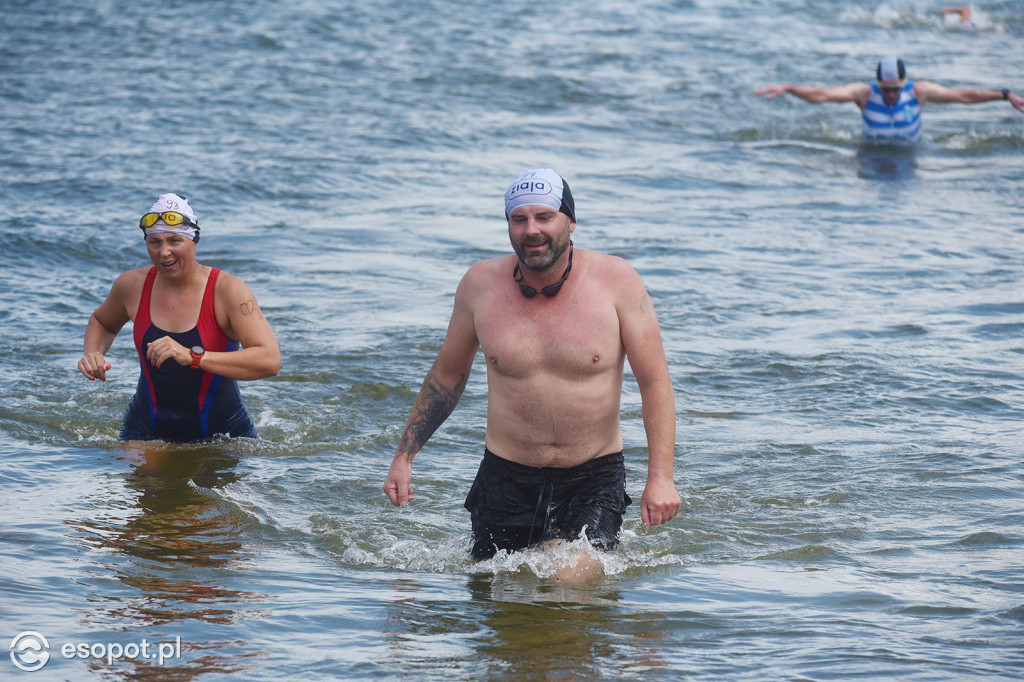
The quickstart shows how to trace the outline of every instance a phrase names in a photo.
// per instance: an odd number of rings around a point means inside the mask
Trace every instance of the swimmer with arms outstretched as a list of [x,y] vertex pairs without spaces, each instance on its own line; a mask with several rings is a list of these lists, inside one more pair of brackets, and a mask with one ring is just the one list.
[[759,88],[753,92],[771,99],[787,93],[811,103],[840,102],[854,102],[862,112],[862,131],[865,138],[881,141],[915,142],[920,139],[922,130],[921,111],[927,102],[973,104],[1002,100],[1006,100],[1019,111],[1024,112],[1024,98],[1008,89],[957,89],[922,80],[908,82],[903,61],[895,57],[886,57],[879,62],[876,71],[876,80],[872,82],[860,82],[831,87],[781,84]]

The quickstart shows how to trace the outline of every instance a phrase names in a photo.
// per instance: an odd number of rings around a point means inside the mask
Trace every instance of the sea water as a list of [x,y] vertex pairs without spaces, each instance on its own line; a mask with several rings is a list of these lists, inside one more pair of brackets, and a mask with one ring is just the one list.
[[[752,90],[778,81],[830,85],[871,79],[880,56],[897,53],[912,77],[956,87],[1024,88],[1024,13],[1017,2],[984,4],[980,32],[946,31],[933,3],[686,1],[520,3],[191,1],[0,2],[0,539],[0,677],[7,679],[703,679],[1019,679],[1024,669],[1024,464],[1023,115],[1004,102],[924,107],[924,141],[909,150],[864,146],[856,105],[761,99]],[[521,169],[542,166],[557,168],[572,185],[578,210],[577,247],[623,256],[642,274],[659,315],[678,408],[676,480],[683,508],[670,524],[645,530],[634,503],[600,581],[575,588],[551,580],[564,556],[531,550],[474,564],[463,502],[481,455],[486,413],[485,369],[479,359],[459,406],[414,462],[414,503],[393,509],[380,489],[416,392],[441,343],[459,278],[474,261],[510,252],[501,204],[504,187]],[[117,443],[120,420],[139,376],[128,325],[113,344],[107,382],[89,382],[76,371],[86,322],[120,271],[148,265],[137,218],[166,190],[188,195],[203,227],[198,260],[240,276],[254,291],[281,344],[282,374],[241,387],[263,440],[146,447]],[[628,493],[639,501],[647,472],[639,393],[627,366],[622,410]],[[6,647],[25,661],[27,631],[47,639],[49,659],[38,673],[19,670]]]

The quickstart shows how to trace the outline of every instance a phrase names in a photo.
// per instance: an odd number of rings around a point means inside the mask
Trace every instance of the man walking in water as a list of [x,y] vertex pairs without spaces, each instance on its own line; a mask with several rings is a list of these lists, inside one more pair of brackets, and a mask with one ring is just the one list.
[[[648,477],[641,501],[641,518],[647,528],[670,521],[678,512],[681,503],[673,481],[675,426],[674,396],[656,315],[639,274],[620,258],[574,248],[575,206],[568,184],[551,168],[525,171],[510,184],[505,196],[505,211],[513,254],[478,262],[467,271],[457,288],[453,311],[443,345],[421,388],[396,451],[384,488],[392,504],[406,506],[412,498],[411,465],[413,458],[454,409],[465,388],[477,349],[482,349],[487,366],[488,404],[484,457],[464,506],[471,512],[475,559],[487,559],[500,550],[512,551],[540,543],[574,540],[584,534],[594,548],[614,549],[626,506],[632,502],[626,492],[619,411],[625,362],[627,358],[639,386],[648,445]],[[597,559],[579,573],[600,570]]]
[[972,104],[1005,99],[1018,110],[1024,112],[1024,98],[1008,90],[972,89],[953,89],[927,81],[907,81],[904,63],[896,57],[885,57],[877,65],[875,82],[853,83],[832,87],[780,84],[759,88],[753,92],[771,99],[786,93],[812,103],[837,102],[853,102],[862,110],[863,136],[874,140],[916,142],[921,134],[921,110],[926,102]]

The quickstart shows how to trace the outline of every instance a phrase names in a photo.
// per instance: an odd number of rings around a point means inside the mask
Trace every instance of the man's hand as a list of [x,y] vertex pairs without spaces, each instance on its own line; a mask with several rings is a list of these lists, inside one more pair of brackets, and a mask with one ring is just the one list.
[[1008,98],[1012,106],[1023,113],[1024,113],[1024,97],[1015,93],[1009,93]]
[[641,512],[642,520],[646,528],[665,523],[672,519],[679,511],[681,504],[680,498],[671,480],[655,480],[649,479],[641,499]]
[[411,486],[411,462],[405,454],[398,454],[394,458],[384,485],[384,490],[392,504],[396,506],[406,506],[413,497],[413,490]]
[[766,97],[768,99],[772,99],[784,94],[787,92],[787,85],[783,84],[779,84],[775,85],[771,85],[762,87],[754,91],[754,94]]

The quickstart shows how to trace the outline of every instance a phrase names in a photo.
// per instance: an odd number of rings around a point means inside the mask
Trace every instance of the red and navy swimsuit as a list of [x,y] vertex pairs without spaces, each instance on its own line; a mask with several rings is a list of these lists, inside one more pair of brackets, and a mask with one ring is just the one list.
[[158,271],[154,266],[147,274],[134,324],[133,335],[141,366],[141,373],[136,392],[126,412],[120,436],[121,440],[160,440],[180,442],[200,441],[219,434],[257,438],[257,434],[243,403],[235,380],[187,366],[182,366],[170,358],[157,368],[145,357],[148,344],[166,335],[188,348],[199,344],[208,351],[235,351],[240,345],[226,336],[217,323],[214,305],[216,280],[220,271],[212,267],[206,286],[196,327],[183,333],[166,332],[153,324],[150,315],[151,292]]

